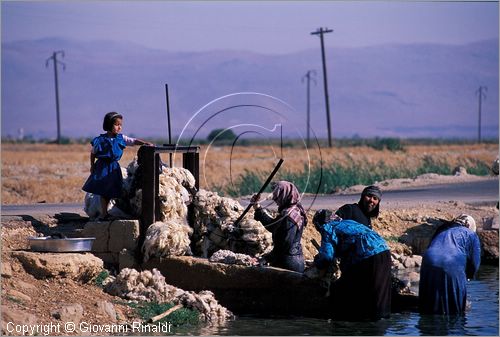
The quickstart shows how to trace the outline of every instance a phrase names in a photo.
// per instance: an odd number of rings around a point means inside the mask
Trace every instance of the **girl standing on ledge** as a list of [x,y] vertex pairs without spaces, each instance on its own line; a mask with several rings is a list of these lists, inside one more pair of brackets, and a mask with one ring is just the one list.
[[123,116],[115,112],[110,112],[105,115],[103,122],[103,128],[106,132],[96,137],[91,141],[92,147],[90,157],[90,175],[82,188],[84,191],[101,196],[101,211],[99,220],[109,220],[109,216],[107,212],[108,204],[110,200],[121,196],[123,180],[120,166],[118,162],[121,158],[124,150],[128,145],[153,145],[151,143],[135,138],[125,136],[120,133],[122,129]]

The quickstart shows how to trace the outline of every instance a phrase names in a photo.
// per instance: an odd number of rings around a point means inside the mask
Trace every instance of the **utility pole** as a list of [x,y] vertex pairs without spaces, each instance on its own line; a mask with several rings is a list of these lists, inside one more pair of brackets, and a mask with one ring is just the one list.
[[309,148],[310,142],[310,83],[311,79],[316,85],[316,80],[311,75],[316,74],[315,70],[308,70],[306,74],[302,77],[302,84],[304,81],[304,79],[307,79],[307,141],[306,143]]
[[481,114],[482,102],[482,98],[486,99],[486,94],[482,90],[487,91],[487,87],[485,86],[480,86],[476,93],[477,94],[479,98],[478,99],[478,143],[481,143]]
[[63,70],[65,70],[65,64],[62,62],[57,60],[57,55],[60,54],[64,59],[64,51],[55,51],[46,61],[46,67],[50,66],[49,65],[49,61],[52,60],[54,69],[55,87],[56,106],[57,124],[57,144],[61,144],[60,118],[59,98],[58,85],[58,78],[57,65],[60,64],[63,66]]
[[[167,119],[168,139],[168,145],[174,145],[172,144],[171,133],[171,129],[170,110],[169,97],[168,88],[168,84],[165,84],[166,105],[167,111]],[[169,153],[169,163],[171,169],[173,166],[173,158],[172,153]]]
[[311,35],[319,35],[321,44],[322,59],[323,69],[324,89],[325,93],[325,98],[327,118],[328,137],[328,141],[329,147],[332,147],[331,130],[329,102],[328,90],[328,86],[326,64],[323,34],[333,32],[333,30],[327,28],[323,29],[321,26],[316,32],[312,32]]

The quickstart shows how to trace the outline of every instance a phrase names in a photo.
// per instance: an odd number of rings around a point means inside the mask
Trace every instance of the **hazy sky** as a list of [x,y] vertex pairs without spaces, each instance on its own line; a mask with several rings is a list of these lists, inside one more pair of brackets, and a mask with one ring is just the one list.
[[[418,43],[461,44],[499,38],[499,1],[230,1],[0,1],[2,42],[60,37],[68,39],[72,45],[79,45],[79,41],[108,40],[131,42],[147,47],[176,52],[184,51],[203,52],[214,50],[242,50],[241,58],[258,59],[246,51],[267,54],[283,54],[307,50],[320,50],[319,38],[310,34],[321,26],[335,30],[324,38],[330,58],[336,48],[372,46],[397,43]],[[164,115],[163,85],[167,77],[170,83],[178,83],[174,90],[185,90],[172,101],[172,109],[183,113],[176,125],[183,125],[194,111],[217,97],[246,89],[260,92],[265,83],[272,83],[273,72],[262,72],[259,79],[243,72],[247,82],[217,84],[217,73],[195,80],[200,73],[195,72],[192,79],[184,80],[170,64],[162,64],[163,74],[154,65],[144,64],[142,70],[135,73],[133,65],[120,76],[113,77],[113,69],[96,72],[102,62],[119,62],[121,54],[115,53],[113,58],[100,59],[98,46],[115,46],[108,42],[92,44],[85,56],[98,61],[84,78],[115,85],[106,86],[106,96],[100,100],[101,92],[94,92],[95,85],[83,86],[74,73],[82,63],[70,59],[72,53],[66,49],[68,70],[60,79],[65,131],[69,120],[78,123],[85,118],[72,116],[86,116],[110,109],[129,113],[129,119],[136,122],[127,129],[139,134],[151,128],[148,123],[132,111],[150,111]],[[11,78],[2,67],[2,132],[15,132],[30,115],[54,117],[52,73],[42,65],[58,40],[35,44],[47,48],[38,55],[33,51],[22,58],[6,56],[9,48],[34,45],[29,43],[5,46],[2,52],[2,66],[10,59]],[[428,83],[412,92],[396,89],[405,85],[404,79],[394,83],[395,88],[380,88],[382,81],[378,81],[365,91],[340,93],[345,83],[334,83],[340,79],[329,75],[332,113],[348,115],[352,95],[363,95],[378,102],[379,96],[372,98],[374,92],[391,93],[384,99],[391,99],[393,92],[410,96],[417,103],[413,108],[406,105],[394,110],[394,117],[385,117],[384,126],[400,127],[415,121],[397,119],[402,116],[419,116],[422,127],[448,127],[456,121],[432,114],[433,121],[423,121],[424,116],[437,107],[422,103],[426,92],[435,90],[437,96],[453,88],[439,86],[439,81]],[[465,79],[459,69],[449,76],[458,76],[463,89],[465,80],[474,87],[463,93],[470,96],[471,108],[453,105],[444,107],[446,111],[459,110],[461,119],[467,122],[455,123],[466,129],[468,120],[475,121],[476,99],[474,92],[479,85],[485,85],[485,79],[498,78],[498,55],[491,52],[482,55],[478,62],[496,57],[496,67]],[[296,65],[284,74],[291,76],[295,70],[297,82],[277,87],[267,86],[269,92],[281,92],[280,99],[294,101],[297,112],[305,106],[304,92],[304,84],[297,80],[314,64],[319,69],[320,55],[315,53],[315,58]],[[483,122],[498,125],[498,85],[497,81],[489,85],[488,99],[484,105]],[[317,113],[312,122],[324,129],[324,105],[321,86],[316,86],[312,105],[322,116],[321,123]],[[370,114],[365,124],[372,127],[377,119],[375,106],[369,104],[358,111]],[[123,90],[135,90],[136,83],[142,83],[144,98],[120,96]],[[28,133],[52,131],[34,123]],[[31,75],[23,78],[12,72],[16,65]],[[237,59],[238,53],[210,53],[203,61],[221,54]],[[191,96],[200,82],[208,87],[196,92],[196,100]],[[329,74],[340,74],[334,70],[338,63],[329,63]],[[100,129],[96,118],[94,126],[85,121],[87,128]],[[216,68],[189,64],[209,72]],[[120,79],[135,74],[136,78],[128,82]],[[86,92],[90,98],[86,100],[75,92]],[[144,55],[159,54],[144,49]],[[362,65],[372,70],[376,63]],[[474,118],[466,119],[472,108]],[[142,50],[128,46],[122,50]],[[361,134],[366,131],[360,128],[353,131]],[[296,118],[297,129],[303,121]],[[231,76],[239,76],[239,72],[231,71]],[[160,90],[155,86],[161,77]],[[159,116],[148,115],[152,121]],[[213,96],[205,96],[212,89]],[[117,88],[115,96],[111,94]]]
[[318,38],[309,34],[320,27],[327,27],[335,31],[327,36],[329,45],[337,47],[351,47],[391,43],[431,42],[457,44],[491,38],[498,38],[498,2],[473,2],[353,1],[152,1],[95,1],[67,2],[63,1],[49,2],[1,1],[2,42],[56,36],[83,40],[108,39],[128,41],[151,47],[176,51],[203,51],[216,49],[247,50],[262,53],[284,53],[318,47]]

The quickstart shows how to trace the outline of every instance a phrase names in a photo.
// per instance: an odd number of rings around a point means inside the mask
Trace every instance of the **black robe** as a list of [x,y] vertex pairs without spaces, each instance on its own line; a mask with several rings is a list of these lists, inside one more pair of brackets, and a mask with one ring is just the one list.
[[371,218],[366,214],[365,214],[357,202],[356,204],[346,204],[339,208],[336,212],[336,214],[345,220],[353,220],[366,226],[372,230]]
[[285,216],[280,219],[281,215],[275,219],[268,214],[266,210],[260,208],[255,211],[254,216],[255,220],[259,221],[264,225],[266,229],[272,233],[273,244],[274,246],[272,252],[265,257],[268,262],[273,266],[296,271],[302,273],[304,270],[304,260],[301,242],[302,233],[306,223],[306,219],[303,220],[303,225],[299,227],[289,216]]

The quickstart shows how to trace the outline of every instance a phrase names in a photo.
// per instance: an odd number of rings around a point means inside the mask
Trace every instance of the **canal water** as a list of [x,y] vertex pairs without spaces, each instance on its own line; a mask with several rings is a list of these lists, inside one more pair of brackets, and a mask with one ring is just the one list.
[[173,328],[175,334],[182,335],[295,335],[342,335],[346,336],[359,335],[411,335],[415,336],[422,335],[437,335],[441,336],[452,335],[463,336],[467,335],[498,336],[499,332],[499,268],[495,266],[481,266],[476,278],[468,283],[468,299],[471,303],[471,307],[464,317],[446,317],[427,315],[422,315],[413,312],[399,313],[393,313],[390,319],[373,322],[336,322],[323,319],[303,318],[268,318],[240,316],[224,325],[217,327],[188,327],[180,329]]

